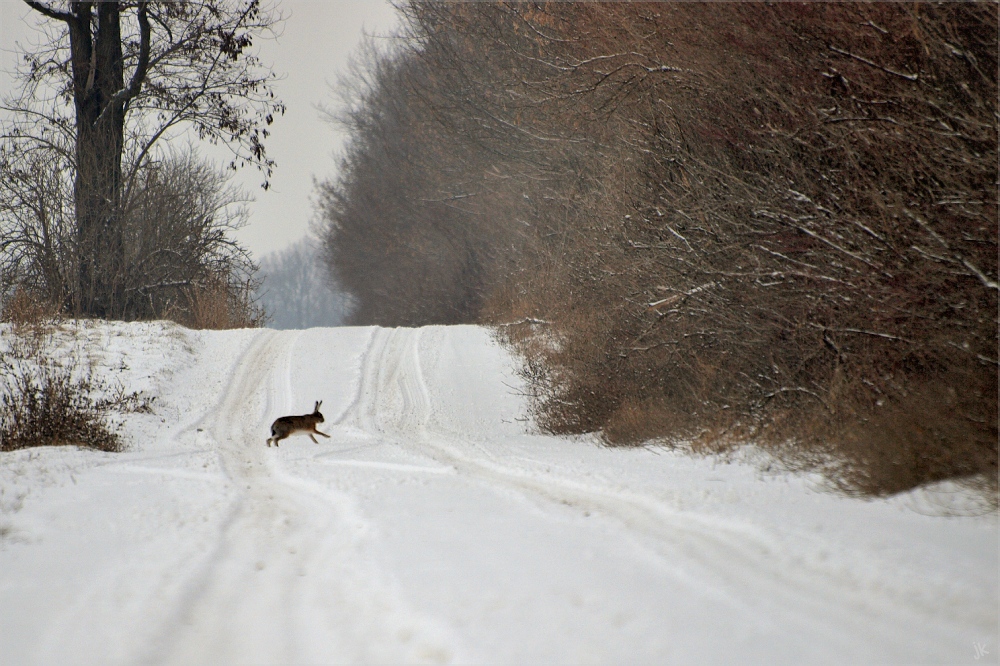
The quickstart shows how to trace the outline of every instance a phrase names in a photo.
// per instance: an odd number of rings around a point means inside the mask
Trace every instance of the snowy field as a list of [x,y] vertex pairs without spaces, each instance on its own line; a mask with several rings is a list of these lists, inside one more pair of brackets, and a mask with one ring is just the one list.
[[[998,656],[998,528],[996,516],[945,516],[964,509],[962,493],[946,485],[881,501],[849,500],[821,490],[817,479],[762,473],[760,465],[715,463],[654,448],[609,451],[590,439],[532,435],[510,357],[480,328],[258,330],[196,333],[166,323],[91,325],[79,342],[97,366],[129,388],[156,396],[153,413],[126,416],[127,453],[108,454],[65,447],[0,453],[0,664],[494,663],[767,664],[997,663]],[[321,399],[330,439],[297,436],[267,449],[268,426],[277,415],[307,413]]]

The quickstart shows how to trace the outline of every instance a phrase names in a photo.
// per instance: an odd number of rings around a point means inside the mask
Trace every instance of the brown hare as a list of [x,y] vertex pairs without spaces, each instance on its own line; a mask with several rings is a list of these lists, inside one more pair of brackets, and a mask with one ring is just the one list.
[[328,438],[331,436],[317,430],[316,425],[325,421],[324,416],[319,412],[322,401],[316,401],[313,414],[280,417],[274,421],[271,427],[271,437],[267,439],[268,447],[273,442],[277,448],[279,441],[299,432],[308,434],[314,443],[318,443],[313,434],[318,434]]

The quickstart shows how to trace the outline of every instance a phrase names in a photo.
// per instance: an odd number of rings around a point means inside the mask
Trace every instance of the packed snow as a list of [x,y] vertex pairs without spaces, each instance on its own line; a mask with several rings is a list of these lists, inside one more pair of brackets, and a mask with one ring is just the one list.
[[[771,471],[750,453],[733,463],[685,456],[663,448],[608,449],[592,437],[552,437],[533,430],[515,360],[480,327],[432,327],[417,329],[347,328],[197,332],[162,323],[82,326],[75,342],[100,372],[155,398],[153,413],[124,415],[125,453],[109,454],[62,446],[0,453],[0,662],[7,664],[464,663],[732,664],[990,663],[998,660],[998,526],[996,514],[979,515],[961,489],[947,484],[876,502],[845,498],[824,489],[820,479]],[[269,424],[280,415],[307,413],[321,399],[328,439],[296,436],[268,448]]]

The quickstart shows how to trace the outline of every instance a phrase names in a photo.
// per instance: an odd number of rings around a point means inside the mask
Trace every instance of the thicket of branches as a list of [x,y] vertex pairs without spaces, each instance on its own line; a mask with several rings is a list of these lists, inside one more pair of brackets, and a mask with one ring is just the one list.
[[883,495],[939,479],[980,478],[997,487],[997,7],[995,3],[920,4],[414,3],[402,4],[409,39],[390,53],[368,52],[345,88],[342,121],[353,136],[338,179],[321,186],[327,259],[357,301],[356,323],[413,324],[464,321],[493,321],[524,356],[542,427],[555,433],[599,431],[610,444],[657,438],[715,451],[753,440],[793,465],[822,469],[844,491]]
[[[118,216],[122,246],[120,260],[106,266],[106,279],[114,283],[119,296],[115,314],[122,319],[170,318],[190,326],[208,326],[205,316],[228,325],[251,325],[262,316],[254,299],[256,266],[246,250],[233,239],[233,232],[246,222],[245,195],[229,185],[228,175],[191,152],[165,154],[162,160],[150,162],[136,174],[137,185]],[[94,250],[81,242],[72,197],[72,167],[51,150],[40,150],[16,155],[0,154],[0,231],[0,300],[10,300],[17,290],[62,313],[76,314],[81,255]],[[209,308],[217,308],[221,311],[210,315]]]

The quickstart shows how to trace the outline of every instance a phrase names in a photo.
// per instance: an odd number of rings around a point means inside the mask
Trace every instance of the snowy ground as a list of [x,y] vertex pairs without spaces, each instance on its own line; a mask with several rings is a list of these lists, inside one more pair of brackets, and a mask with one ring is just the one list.
[[[996,516],[942,517],[964,500],[947,486],[878,502],[851,500],[818,491],[815,479],[761,474],[755,466],[689,458],[658,449],[608,450],[588,438],[567,439],[530,434],[509,357],[479,328],[264,330],[196,333],[159,323],[90,326],[79,344],[129,388],[157,396],[154,413],[127,416],[128,453],[107,454],[64,447],[0,453],[0,662],[5,664],[448,663],[901,663],[996,663],[998,656],[998,528]],[[264,446],[274,417],[308,411],[322,399],[329,439],[290,438],[277,449]]]

